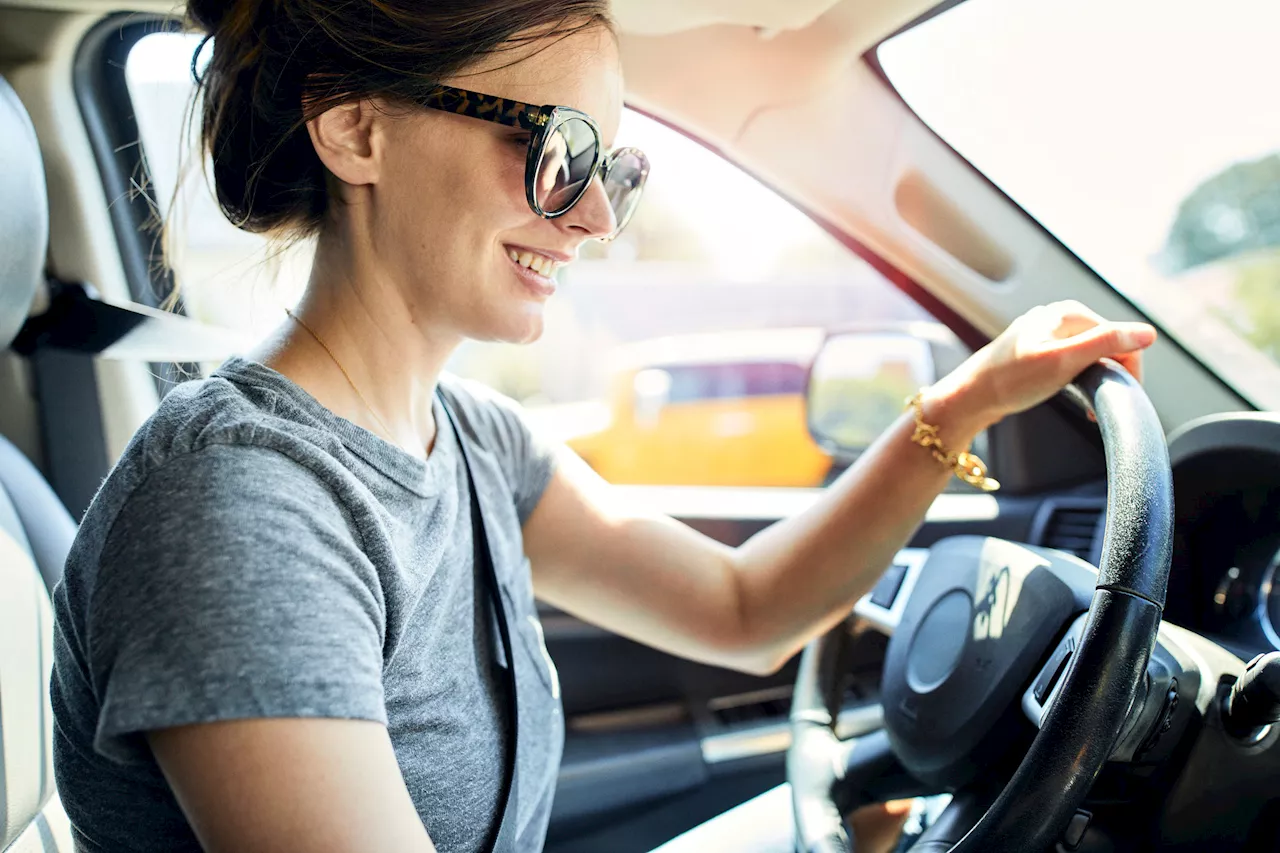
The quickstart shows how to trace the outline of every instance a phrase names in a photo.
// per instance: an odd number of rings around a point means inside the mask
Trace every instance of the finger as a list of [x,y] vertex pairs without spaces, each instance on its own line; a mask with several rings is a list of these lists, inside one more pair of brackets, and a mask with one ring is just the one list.
[[1049,307],[1056,316],[1058,325],[1052,336],[1060,339],[1074,336],[1093,328],[1107,323],[1106,319],[1078,301],[1071,300],[1052,303]]
[[904,826],[910,814],[912,804],[910,800],[903,800],[865,806],[856,810],[850,817],[850,821],[856,841],[856,849],[861,853],[889,853],[897,847]]
[[1081,369],[1100,358],[1109,357],[1116,359],[1129,368],[1140,371],[1140,360],[1136,354],[1154,342],[1156,335],[1155,329],[1146,323],[1110,322],[1089,329],[1072,337],[1051,343],[1046,349],[1065,355],[1074,367]]
[[1131,352],[1133,353],[1119,354],[1112,356],[1128,372],[1141,384],[1143,377],[1143,357],[1141,352]]
[[[1113,356],[1115,360],[1141,384],[1143,378],[1142,363],[1142,356],[1141,352],[1136,352],[1132,353]],[[1087,411],[1086,414],[1091,422],[1097,422],[1096,417],[1092,411]]]

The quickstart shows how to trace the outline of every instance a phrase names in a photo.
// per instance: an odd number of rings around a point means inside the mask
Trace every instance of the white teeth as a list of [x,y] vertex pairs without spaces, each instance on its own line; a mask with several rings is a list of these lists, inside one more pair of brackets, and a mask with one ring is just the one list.
[[508,247],[508,255],[513,261],[542,275],[549,278],[553,275],[557,266],[557,262],[550,258],[527,251],[518,251]]

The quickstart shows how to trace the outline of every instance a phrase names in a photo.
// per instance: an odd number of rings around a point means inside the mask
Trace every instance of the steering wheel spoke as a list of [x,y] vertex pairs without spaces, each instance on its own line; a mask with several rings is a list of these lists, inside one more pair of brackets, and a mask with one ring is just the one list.
[[873,589],[854,605],[854,615],[887,636],[892,636],[898,625],[905,608],[929,555],[928,548],[905,548],[900,550]]
[[936,786],[927,785],[909,773],[893,751],[887,732],[881,729],[863,736],[840,742],[843,770],[834,782],[832,795],[842,814],[846,814],[863,805],[924,796],[940,793]]
[[1000,790],[994,786],[971,787],[953,795],[952,800],[909,849],[910,853],[944,853],[953,849],[987,812],[998,796]]

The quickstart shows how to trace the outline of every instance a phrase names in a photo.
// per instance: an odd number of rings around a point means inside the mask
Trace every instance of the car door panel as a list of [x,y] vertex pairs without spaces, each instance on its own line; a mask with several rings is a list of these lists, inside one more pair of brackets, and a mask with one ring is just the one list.
[[[759,677],[683,660],[613,634],[544,604],[540,608],[546,642],[559,670],[566,717],[566,744],[547,848],[548,853],[575,853],[580,850],[642,851],[784,780],[787,721],[795,660],[773,675]],[[628,490],[638,499],[667,505],[673,516],[723,543],[737,546],[768,525],[799,510],[819,496],[818,490],[757,490],[767,493],[727,500],[724,489],[646,489],[635,487]],[[940,496],[910,545],[922,548],[951,535],[980,534],[1025,541],[1031,537],[1042,498],[944,493]]]

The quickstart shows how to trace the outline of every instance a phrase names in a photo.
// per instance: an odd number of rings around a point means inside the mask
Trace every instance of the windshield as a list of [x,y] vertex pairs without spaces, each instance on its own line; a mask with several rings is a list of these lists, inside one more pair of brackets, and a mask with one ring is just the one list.
[[883,43],[877,54],[884,71],[907,103],[929,126],[1100,275],[1255,404],[1280,410],[1280,115],[1275,57],[1280,38],[1280,4],[1273,0],[1206,3],[1201,0],[969,0]]

